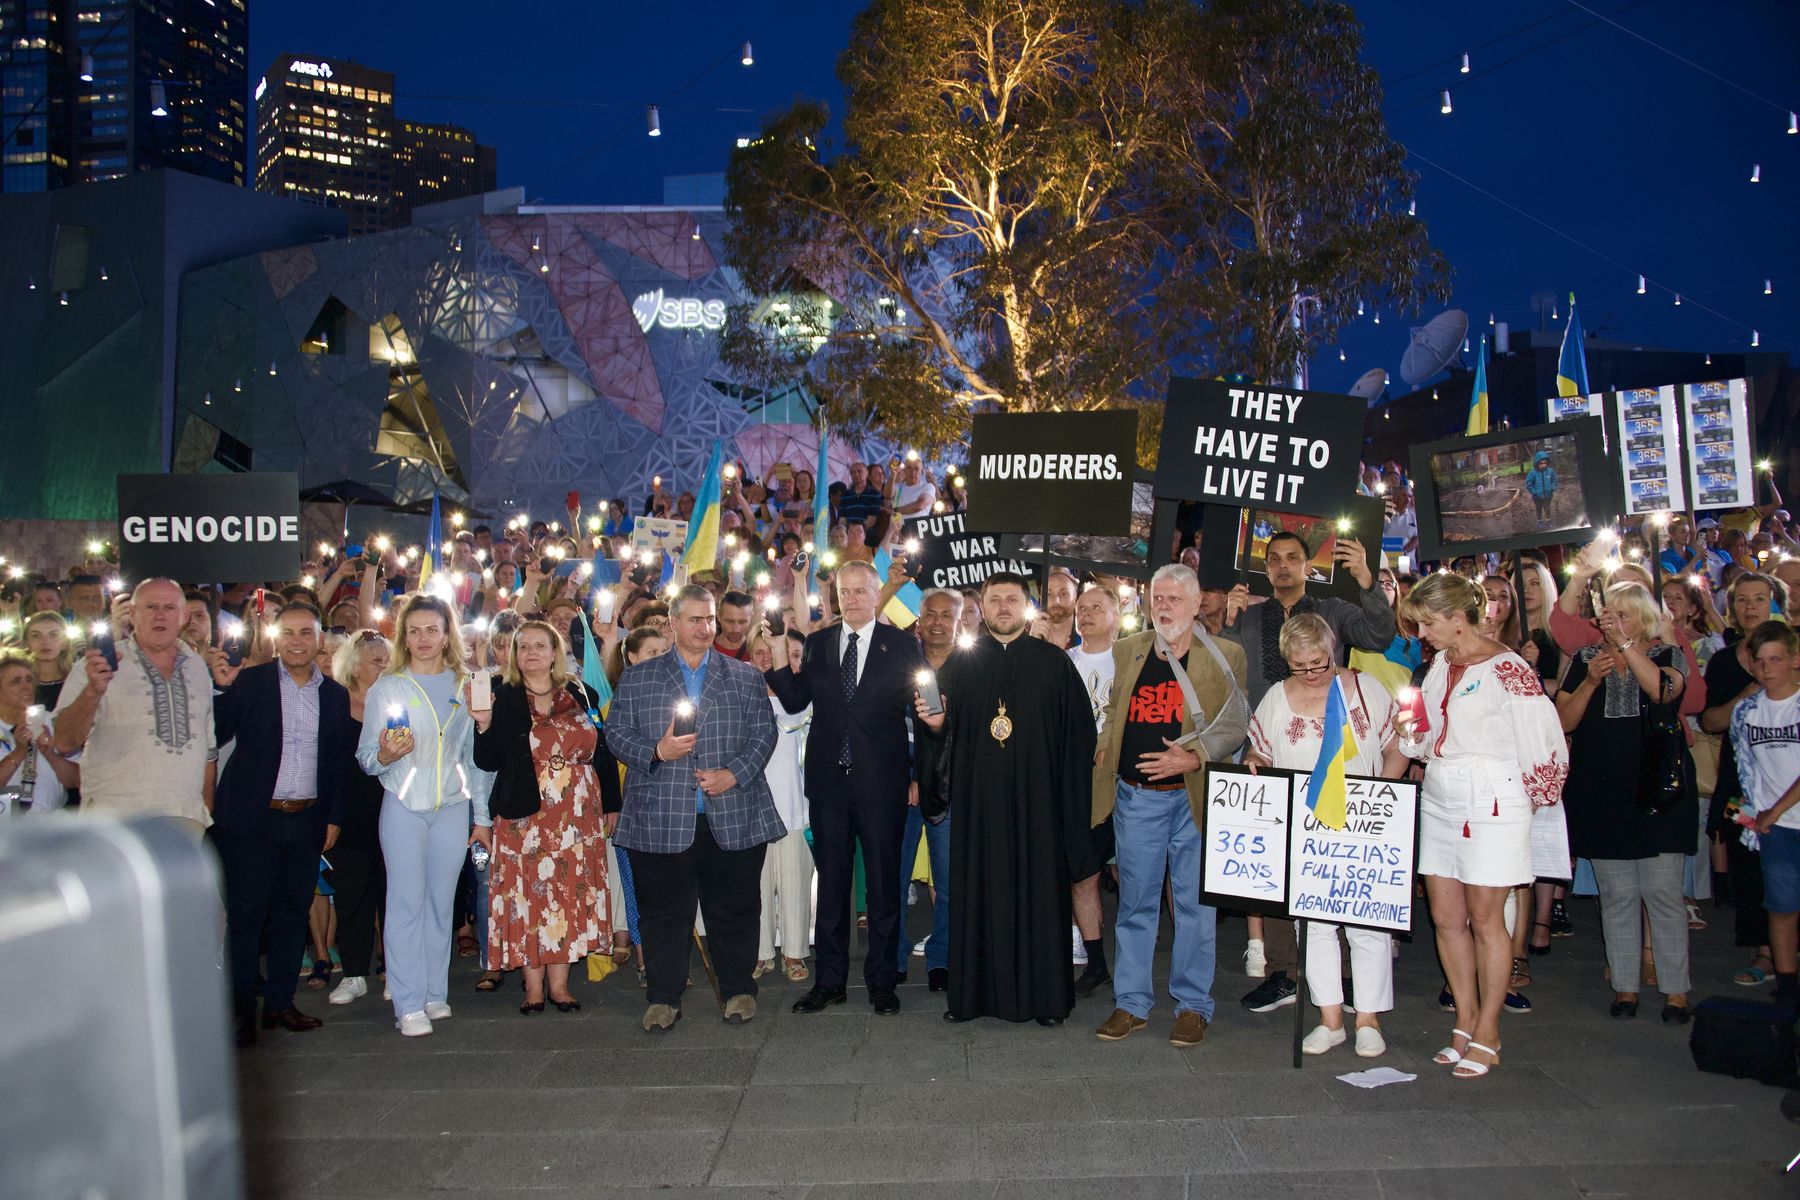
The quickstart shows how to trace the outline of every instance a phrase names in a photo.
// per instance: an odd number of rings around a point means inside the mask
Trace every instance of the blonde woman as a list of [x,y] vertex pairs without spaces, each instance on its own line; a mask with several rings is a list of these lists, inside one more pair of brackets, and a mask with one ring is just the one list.
[[604,840],[616,825],[621,801],[617,764],[600,735],[596,694],[568,671],[568,646],[555,627],[542,620],[528,620],[512,635],[504,678],[494,690],[492,709],[475,710],[475,764],[496,773],[490,799],[492,828],[476,827],[474,836],[490,849],[487,970],[523,969],[525,996],[521,1014],[542,1013],[547,1000],[563,1013],[581,1008],[569,990],[569,966],[596,951],[629,957],[622,943],[614,943]]
[[[761,927],[759,961],[754,973],[757,978],[776,969],[777,918],[779,914],[779,941],[783,954],[781,968],[789,982],[802,982],[810,978],[807,956],[812,918],[813,859],[806,837],[809,816],[802,771],[803,750],[811,717],[811,707],[790,715],[770,691],[770,699],[777,730],[777,744],[764,773],[787,834],[768,846],[761,877]],[[751,634],[748,647],[752,664],[764,675],[781,665],[800,670],[805,637],[796,631],[774,636],[764,623]]]
[[1560,801],[1569,763],[1556,710],[1543,692],[1534,670],[1512,651],[1479,632],[1488,596],[1480,586],[1460,575],[1439,572],[1418,583],[1402,603],[1402,614],[1417,623],[1424,639],[1439,651],[1422,685],[1423,722],[1405,705],[1395,719],[1404,753],[1427,764],[1421,800],[1418,871],[1425,879],[1441,956],[1458,1018],[1451,1042],[1432,1061],[1454,1067],[1453,1077],[1466,1080],[1486,1075],[1500,1060],[1499,1017],[1509,985],[1512,943],[1504,922],[1504,904],[1509,890],[1533,878],[1532,833],[1534,810]]
[[[330,854],[339,955],[344,976],[327,997],[332,1005],[348,1005],[368,993],[378,920],[386,900],[386,872],[379,840],[384,788],[380,778],[352,771],[344,806],[340,835]],[[349,692],[350,713],[358,743],[367,724],[382,725],[382,714],[367,707],[369,693],[391,664],[392,648],[388,640],[375,630],[360,630],[346,638],[334,658],[330,675]]]
[[34,695],[33,703],[48,710],[55,707],[64,682],[73,669],[75,657],[73,643],[69,637],[66,623],[60,614],[55,612],[39,612],[27,618],[22,629],[24,646],[30,658],[33,673]]
[[357,752],[362,770],[381,779],[384,789],[379,827],[388,885],[383,926],[385,958],[397,1027],[404,1036],[428,1036],[435,1022],[452,1016],[446,996],[455,891],[467,845],[476,840],[469,826],[489,827],[488,797],[493,779],[472,763],[474,726],[460,697],[466,677],[464,650],[455,616],[448,603],[431,594],[415,594],[406,601],[396,620],[397,642],[388,673],[376,681],[364,699],[366,717]]
[[1571,766],[1566,794],[1572,850],[1592,862],[1599,890],[1604,937],[1615,995],[1609,1014],[1616,1019],[1637,1016],[1644,947],[1640,907],[1648,913],[1657,986],[1665,993],[1664,1023],[1686,1023],[1689,980],[1687,913],[1682,894],[1684,859],[1698,844],[1698,817],[1690,761],[1684,795],[1649,815],[1638,806],[1639,773],[1647,768],[1644,737],[1644,706],[1677,703],[1686,683],[1687,658],[1664,638],[1661,614],[1648,589],[1633,581],[1610,586],[1599,620],[1603,643],[1576,651],[1557,702],[1563,729],[1571,734]]
[[[1310,772],[1317,764],[1324,733],[1324,716],[1332,687],[1337,685],[1344,696],[1357,752],[1346,770],[1350,774],[1399,778],[1407,762],[1394,740],[1392,696],[1377,679],[1359,671],[1337,669],[1337,639],[1329,624],[1315,613],[1299,613],[1286,620],[1278,636],[1278,648],[1289,669],[1289,677],[1266,692],[1249,726],[1251,764]],[[1377,1014],[1393,1009],[1392,935],[1318,920],[1306,921],[1305,975],[1322,1023],[1302,1040],[1302,1051],[1316,1056],[1346,1042],[1338,932],[1341,927],[1349,944],[1356,1003],[1355,1054],[1374,1058],[1386,1052]]]

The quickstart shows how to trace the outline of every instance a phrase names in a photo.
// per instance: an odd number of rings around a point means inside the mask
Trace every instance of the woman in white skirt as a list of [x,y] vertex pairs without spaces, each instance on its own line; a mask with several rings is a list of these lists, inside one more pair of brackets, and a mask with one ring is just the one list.
[[[1394,702],[1389,692],[1370,674],[1336,667],[1337,643],[1330,625],[1316,614],[1302,613],[1287,619],[1279,633],[1279,650],[1290,671],[1289,678],[1267,690],[1249,726],[1249,764],[1310,772],[1317,765],[1324,734],[1324,718],[1331,690],[1335,684],[1343,696],[1357,752],[1347,766],[1347,774],[1399,778],[1407,764],[1394,739]],[[1305,976],[1322,1022],[1301,1041],[1304,1053],[1321,1055],[1350,1038],[1344,1027],[1342,970],[1338,939],[1340,928],[1349,944],[1356,1003],[1355,1054],[1374,1058],[1387,1051],[1377,1015],[1393,1008],[1393,941],[1388,933],[1315,919],[1306,921]]]
[[1405,704],[1396,720],[1404,753],[1427,764],[1421,802],[1419,873],[1425,877],[1439,952],[1458,1015],[1451,1043],[1433,1058],[1460,1079],[1483,1076],[1500,1061],[1499,1019],[1510,975],[1512,946],[1503,915],[1508,891],[1533,878],[1533,813],[1558,802],[1569,770],[1566,747],[1554,705],[1544,694],[1534,670],[1517,655],[1479,631],[1487,596],[1480,586],[1460,575],[1439,572],[1418,583],[1401,606],[1437,653],[1422,686],[1423,721]]
[[[788,714],[771,692],[770,699],[778,732],[777,744],[764,773],[787,834],[767,847],[761,878],[761,925],[759,961],[754,973],[758,977],[774,970],[777,936],[783,953],[782,969],[789,982],[803,982],[810,977],[807,958],[812,921],[813,857],[805,836],[809,821],[808,803],[803,784],[803,753],[811,716],[810,707],[797,714]],[[805,637],[792,629],[786,635],[772,635],[765,625],[751,634],[748,647],[753,665],[763,673],[783,664],[798,669]]]

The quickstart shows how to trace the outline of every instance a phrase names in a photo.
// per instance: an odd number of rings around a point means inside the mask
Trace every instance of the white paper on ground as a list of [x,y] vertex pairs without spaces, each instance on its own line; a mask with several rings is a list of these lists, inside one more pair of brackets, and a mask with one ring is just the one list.
[[1348,1083],[1358,1088],[1371,1089],[1390,1084],[1409,1082],[1418,1079],[1416,1074],[1403,1072],[1393,1068],[1384,1066],[1337,1076],[1340,1081]]

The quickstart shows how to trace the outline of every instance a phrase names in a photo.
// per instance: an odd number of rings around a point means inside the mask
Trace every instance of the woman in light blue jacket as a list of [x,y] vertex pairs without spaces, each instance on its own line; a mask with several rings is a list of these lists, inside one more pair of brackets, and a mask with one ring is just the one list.
[[365,700],[365,718],[357,755],[363,771],[382,780],[384,792],[378,829],[388,877],[383,939],[388,983],[398,1028],[405,1037],[431,1034],[433,1021],[448,1019],[447,978],[452,949],[452,914],[455,892],[472,825],[489,826],[488,799],[493,777],[473,766],[473,724],[464,703],[465,652],[450,605],[434,595],[416,594],[406,602],[397,619],[394,656],[388,672],[374,683]]

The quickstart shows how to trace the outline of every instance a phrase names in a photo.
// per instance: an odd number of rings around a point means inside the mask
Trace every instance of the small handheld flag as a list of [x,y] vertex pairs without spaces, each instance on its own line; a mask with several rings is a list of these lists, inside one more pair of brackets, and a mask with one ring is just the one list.
[[1307,805],[1317,823],[1340,831],[1347,826],[1347,808],[1346,769],[1357,749],[1339,679],[1333,679],[1323,721],[1324,729],[1319,756],[1307,783]]

